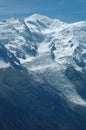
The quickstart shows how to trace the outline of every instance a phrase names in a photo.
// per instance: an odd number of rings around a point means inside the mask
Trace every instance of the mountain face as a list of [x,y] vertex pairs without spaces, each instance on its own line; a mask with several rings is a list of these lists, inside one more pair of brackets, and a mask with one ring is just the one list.
[[6,130],[10,129],[15,130],[15,129],[22,130],[29,130],[27,129],[34,130],[79,130],[86,130],[86,21],[76,22],[78,23],[72,23],[68,24],[57,19],[51,19],[45,16],[35,14],[31,16],[23,20],[24,19],[13,18],[0,22],[0,95],[0,99],[1,109],[0,113],[1,117],[0,125],[2,130]]

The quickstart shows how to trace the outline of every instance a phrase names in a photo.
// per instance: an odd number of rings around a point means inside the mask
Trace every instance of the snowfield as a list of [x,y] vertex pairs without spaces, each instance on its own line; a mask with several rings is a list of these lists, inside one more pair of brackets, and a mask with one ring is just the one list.
[[[35,14],[23,20],[24,19],[11,18],[11,19],[0,22],[0,44],[3,44],[3,46],[20,61],[20,64],[24,66],[27,70],[32,72],[35,73],[40,73],[43,78],[52,86],[56,93],[58,91],[60,92],[62,97],[63,97],[70,107],[79,105],[85,107],[86,107],[86,102],[78,93],[75,89],[74,85],[69,81],[65,75],[65,71],[68,66],[73,66],[77,71],[82,72],[83,69],[86,69],[86,21],[83,21],[75,23],[70,23],[72,24],[65,23],[57,19],[51,19],[45,16]],[[12,65],[4,60],[2,60],[2,56],[1,54],[0,64],[0,68],[6,68]],[[41,82],[41,77],[39,77],[39,82]],[[17,62],[16,60],[16,64],[18,64]],[[4,59],[4,55],[3,58]]]

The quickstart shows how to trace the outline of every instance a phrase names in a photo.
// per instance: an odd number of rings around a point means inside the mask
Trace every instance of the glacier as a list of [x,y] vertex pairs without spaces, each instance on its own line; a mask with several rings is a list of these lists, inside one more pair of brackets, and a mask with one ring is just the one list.
[[[83,21],[75,23],[66,23],[57,19],[52,19],[42,15],[35,14],[25,19],[12,18],[0,22],[0,44],[4,46],[4,50],[6,51],[6,55],[5,56],[0,54],[0,69],[3,68],[21,66],[25,67],[28,71],[29,72],[35,74],[40,74],[41,78],[39,75],[37,79],[35,76],[34,80],[36,80],[41,83],[42,81],[41,76],[43,78],[50,84],[50,85],[57,94],[58,94],[58,90],[61,96],[65,101],[71,109],[75,109],[75,106],[86,108],[86,103],[85,99],[83,99],[75,89],[75,87],[69,80],[66,76],[65,74],[65,70],[70,66],[74,67],[75,70],[81,73],[86,69],[86,21]],[[3,52],[1,51],[0,51],[1,54]],[[12,58],[10,57],[14,57],[14,59]]]

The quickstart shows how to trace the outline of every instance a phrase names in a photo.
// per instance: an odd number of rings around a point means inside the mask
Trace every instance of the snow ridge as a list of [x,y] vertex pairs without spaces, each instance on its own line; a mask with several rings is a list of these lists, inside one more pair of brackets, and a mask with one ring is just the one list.
[[[5,21],[0,22],[0,44],[3,44],[4,48],[5,48],[12,54],[13,54],[16,59],[16,61],[20,61],[18,62],[18,66],[19,64],[27,68],[28,71],[37,72],[38,74],[38,72],[51,84],[53,88],[60,91],[60,93],[66,98],[64,99],[70,103],[68,104],[72,104],[79,105],[85,107],[86,107],[86,103],[80,96],[76,91],[74,87],[69,81],[66,77],[64,73],[66,69],[68,66],[72,66],[78,71],[82,72],[83,69],[86,69],[86,21],[83,21],[69,24],[61,21],[57,19],[51,19],[47,17],[42,15],[35,14],[27,18],[23,19],[12,18]],[[4,62],[4,57],[0,59],[0,68],[11,66],[13,66],[8,62]]]

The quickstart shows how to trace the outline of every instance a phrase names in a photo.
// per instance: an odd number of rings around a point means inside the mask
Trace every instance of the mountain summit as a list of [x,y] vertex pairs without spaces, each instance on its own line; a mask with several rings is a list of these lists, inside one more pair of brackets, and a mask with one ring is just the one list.
[[[58,94],[62,101],[63,100],[70,110],[78,113],[82,112],[86,113],[86,59],[86,21],[83,21],[75,23],[66,23],[57,19],[52,19],[42,15],[35,14],[25,19],[12,18],[1,22],[0,23],[0,70],[7,70],[10,68],[14,69],[18,69],[21,73],[23,69],[27,70],[33,80],[34,80],[35,84],[41,84],[37,86],[42,86],[44,90],[47,91],[52,94],[58,96]],[[52,107],[52,111],[53,109],[55,107]],[[43,86],[44,84],[46,87]]]

